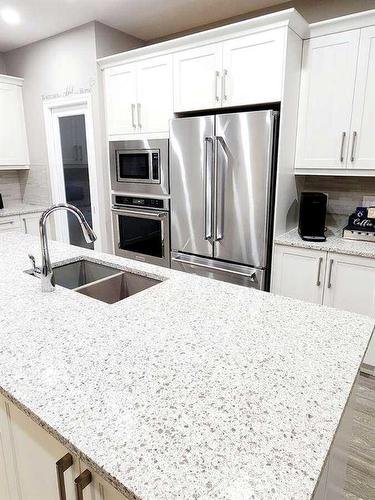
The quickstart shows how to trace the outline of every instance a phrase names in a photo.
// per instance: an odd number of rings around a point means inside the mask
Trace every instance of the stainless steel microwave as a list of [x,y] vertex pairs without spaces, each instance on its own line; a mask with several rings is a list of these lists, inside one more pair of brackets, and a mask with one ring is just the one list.
[[169,166],[168,155],[169,143],[168,139],[152,140],[145,140],[113,141],[110,142],[110,160],[111,180],[112,190],[115,192],[143,195],[165,195],[169,194]]

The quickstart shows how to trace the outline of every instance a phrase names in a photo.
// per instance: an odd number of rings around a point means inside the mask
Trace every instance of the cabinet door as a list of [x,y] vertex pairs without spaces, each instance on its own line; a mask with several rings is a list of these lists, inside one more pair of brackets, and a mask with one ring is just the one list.
[[327,268],[326,288],[324,298],[324,304],[336,308],[375,317],[375,262],[373,259],[344,255],[330,253]]
[[138,125],[141,132],[167,132],[169,129],[169,121],[173,114],[172,62],[172,56],[164,56],[146,60],[138,63],[137,70],[137,113]]
[[0,83],[0,104],[1,116],[7,118],[0,120],[0,166],[20,166],[29,164],[27,143],[22,96],[22,87],[18,85],[5,83]]
[[375,119],[375,27],[371,27],[361,30],[360,46],[359,53],[356,87],[353,108],[352,128],[350,140],[350,145],[348,167],[352,168],[367,169],[375,170],[375,143],[374,139]]
[[284,29],[266,31],[238,38],[224,42],[223,47],[223,106],[229,106],[273,102],[281,100],[285,31]]
[[81,462],[80,468],[81,472],[88,470],[91,474],[91,480],[90,484],[83,489],[83,500],[126,500],[134,497],[132,497],[122,494],[116,490],[107,482],[97,474],[87,467],[84,462]]
[[205,46],[179,52],[174,55],[174,110],[178,112],[220,107],[221,105],[221,86],[222,48],[222,44],[211,44]]
[[38,214],[33,214],[21,215],[21,221],[22,227],[24,231],[26,234],[30,234],[35,236],[39,236],[39,226],[40,214],[36,213]]
[[136,108],[136,63],[119,66],[105,70],[106,113],[107,117],[108,134],[113,135],[136,133],[136,120],[135,116]]
[[315,303],[322,304],[323,300],[324,281],[327,252],[276,245],[275,247],[274,270],[272,292],[278,294],[293,298]]
[[356,70],[359,40],[359,29],[310,39],[304,43],[303,59],[298,126],[296,160],[296,168],[346,168]]
[[22,228],[19,216],[11,216],[9,217],[0,217],[0,232],[21,231],[22,231]]
[[[60,500],[57,482],[56,467],[56,462],[68,453],[66,448],[17,408],[9,402],[9,413],[13,459],[16,472],[18,496],[16,500]],[[78,460],[74,460],[73,465],[64,473],[67,500],[75,500],[74,479],[79,473],[79,467]]]

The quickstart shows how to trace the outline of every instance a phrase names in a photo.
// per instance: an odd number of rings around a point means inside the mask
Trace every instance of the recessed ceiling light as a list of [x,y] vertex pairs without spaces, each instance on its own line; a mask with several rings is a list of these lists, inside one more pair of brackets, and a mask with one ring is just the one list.
[[2,18],[5,23],[12,25],[16,25],[20,23],[20,17],[19,13],[15,10],[11,8],[2,8],[0,12]]

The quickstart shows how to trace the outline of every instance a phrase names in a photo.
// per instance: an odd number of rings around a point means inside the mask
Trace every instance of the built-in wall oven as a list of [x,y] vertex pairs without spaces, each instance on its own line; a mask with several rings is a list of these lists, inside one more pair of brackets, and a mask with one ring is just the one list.
[[142,140],[114,141],[109,142],[111,181],[112,191],[132,194],[151,195],[161,196],[169,194],[168,155],[169,143],[169,139],[150,140],[144,139]]
[[144,197],[135,197],[128,195],[112,194],[112,211],[115,245],[115,254],[120,256],[166,267],[170,267],[169,213],[169,199],[159,199]]

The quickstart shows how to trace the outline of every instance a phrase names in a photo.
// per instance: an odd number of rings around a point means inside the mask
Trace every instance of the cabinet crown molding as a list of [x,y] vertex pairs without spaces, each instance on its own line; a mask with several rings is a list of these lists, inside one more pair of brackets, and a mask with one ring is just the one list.
[[285,10],[249,19],[207,30],[176,38],[162,42],[153,44],[105,57],[97,60],[98,65],[103,69],[121,64],[131,60],[138,60],[175,52],[194,47],[238,37],[257,32],[284,27],[289,27],[301,38],[307,38],[309,33],[309,25],[296,9],[292,8]]
[[0,83],[6,83],[21,86],[23,86],[24,79],[22,78],[12,76],[8,75],[0,74]]
[[315,23],[310,24],[310,34],[307,38],[312,38],[341,32],[350,30],[359,29],[375,25],[375,9],[365,11],[330,19]]

